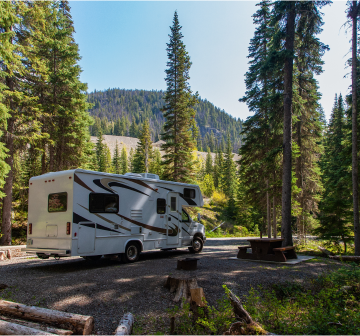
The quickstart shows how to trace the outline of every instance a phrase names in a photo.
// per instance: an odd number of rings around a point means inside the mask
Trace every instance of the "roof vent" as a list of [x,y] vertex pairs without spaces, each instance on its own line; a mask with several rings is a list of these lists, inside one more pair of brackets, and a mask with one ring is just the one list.
[[127,172],[129,173],[125,173],[124,176],[139,177],[144,177],[140,174],[135,173]]
[[145,178],[152,179],[160,180],[158,175],[149,173],[141,173],[140,175]]

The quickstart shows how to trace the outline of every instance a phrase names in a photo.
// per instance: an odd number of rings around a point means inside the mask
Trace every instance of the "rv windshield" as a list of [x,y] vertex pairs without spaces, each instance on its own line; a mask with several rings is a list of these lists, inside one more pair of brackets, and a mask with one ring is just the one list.
[[188,222],[190,221],[189,216],[183,209],[182,211],[182,222]]

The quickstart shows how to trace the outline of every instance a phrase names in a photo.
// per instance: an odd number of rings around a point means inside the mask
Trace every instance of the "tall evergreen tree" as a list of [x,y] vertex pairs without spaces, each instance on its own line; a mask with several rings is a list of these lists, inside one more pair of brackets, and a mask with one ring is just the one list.
[[164,116],[166,120],[162,137],[165,142],[161,147],[165,152],[163,164],[165,169],[164,175],[165,179],[181,182],[191,182],[194,175],[192,167],[192,152],[195,148],[196,133],[195,116],[195,111],[192,107],[197,103],[197,95],[193,96],[188,83],[189,77],[189,71],[191,64],[189,56],[182,41],[183,35],[182,35],[177,13],[175,10],[172,28],[171,26],[170,42],[167,45],[168,67],[165,71],[166,75],[167,90],[165,96],[165,105],[163,109]]
[[140,134],[139,141],[135,154],[134,159],[134,172],[139,173],[144,173],[142,172],[149,173],[149,167],[151,158],[152,150],[152,144],[150,131],[149,124],[147,118],[144,123]]
[[224,157],[223,168],[222,166],[223,173],[222,188],[225,194],[229,197],[228,206],[229,212],[231,216],[234,216],[235,207],[235,203],[236,185],[237,184],[236,177],[236,171],[237,173],[236,165],[233,159],[234,155],[232,152],[232,147],[230,139],[230,135],[228,134],[226,146],[226,151]]
[[357,34],[358,30],[357,24],[359,19],[360,1],[352,1],[348,11],[348,16],[352,21],[352,62],[351,66],[352,80],[352,174],[353,196],[353,215],[354,223],[355,245],[355,255],[360,256],[360,234],[359,211],[359,195],[358,188],[359,190],[358,169],[358,143],[357,134],[358,130],[357,103],[357,90],[358,58],[358,51],[357,46],[358,38]]
[[120,153],[118,145],[118,143],[116,140],[116,144],[113,159],[112,161],[113,171],[116,174],[121,174],[121,160]]
[[[0,36],[1,42],[0,53],[0,84],[3,96],[2,121],[1,125],[7,156],[1,164],[2,173],[9,171],[5,179],[5,184],[3,190],[2,219],[0,245],[11,245],[11,218],[13,195],[14,169],[14,160],[17,148],[24,147],[40,136],[39,127],[37,120],[39,109],[34,93],[29,87],[27,81],[35,72],[37,76],[42,76],[42,60],[37,57],[36,53],[35,40],[40,36],[36,28],[42,20],[42,10],[37,11],[38,5],[27,2],[0,2]],[[3,122],[7,116],[7,123]],[[0,156],[4,159],[3,152]]]
[[207,153],[205,167],[205,173],[211,175],[212,177],[213,171],[213,162],[210,150],[210,149],[208,146]]
[[325,152],[321,160],[322,170],[323,173],[322,178],[325,189],[323,194],[323,198],[320,204],[320,226],[314,231],[323,239],[337,245],[340,236],[344,244],[345,252],[346,252],[347,243],[351,238],[352,234],[351,211],[352,206],[351,197],[351,187],[349,182],[352,178],[348,168],[349,160],[344,160],[343,154],[346,149],[344,144],[345,136],[345,129],[344,106],[341,94],[338,99],[335,95],[335,101],[330,120],[328,129],[325,135]]
[[127,156],[127,152],[124,146],[121,151],[121,174],[123,174],[123,175],[129,171],[129,165]]

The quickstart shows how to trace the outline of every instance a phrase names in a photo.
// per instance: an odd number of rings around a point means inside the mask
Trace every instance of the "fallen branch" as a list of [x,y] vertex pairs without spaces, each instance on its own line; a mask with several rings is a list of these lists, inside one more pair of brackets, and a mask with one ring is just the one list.
[[328,256],[333,256],[336,255],[332,252],[322,247],[318,246],[318,249],[324,254]]
[[134,316],[130,313],[126,313],[122,318],[115,332],[115,336],[122,335],[130,335],[131,333],[134,322]]
[[272,334],[265,330],[257,323],[252,319],[250,315],[245,309],[238,298],[229,290],[227,293],[234,311],[236,318],[241,320],[240,322],[236,322],[231,325],[228,331],[225,332],[224,335],[268,335]]
[[360,262],[360,256],[342,256],[337,255],[335,256],[329,256],[330,259],[346,261],[351,261]]
[[75,332],[77,334],[87,335],[92,334],[94,325],[94,320],[92,316],[88,316],[70,313],[54,310],[36,307],[7,301],[3,300],[0,300],[0,313],[13,316],[19,317],[27,320],[43,322],[51,324],[56,324],[65,325]]

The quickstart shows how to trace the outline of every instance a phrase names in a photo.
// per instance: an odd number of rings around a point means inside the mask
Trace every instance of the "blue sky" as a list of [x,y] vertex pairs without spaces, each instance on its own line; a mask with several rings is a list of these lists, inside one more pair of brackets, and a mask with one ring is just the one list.
[[[243,119],[250,115],[246,105],[237,101],[245,93],[244,75],[248,68],[248,47],[255,28],[251,17],[256,10],[256,1],[79,1],[71,1],[70,4],[76,32],[75,39],[79,46],[81,58],[80,65],[82,69],[81,80],[88,83],[88,92],[116,87],[128,89],[165,90],[166,46],[174,12],[178,11],[180,23],[183,27],[184,42],[193,64],[190,71],[190,84],[193,91],[198,91],[200,95],[235,117]],[[344,78],[349,69],[345,69],[345,61],[349,56],[351,31],[346,32],[342,26],[346,20],[345,10],[346,1],[335,1],[332,5],[323,9],[325,23],[323,32],[320,36],[321,41],[329,45],[331,50],[324,56],[324,73],[318,77],[320,91],[323,96],[321,102],[327,116],[330,115],[335,93],[349,93],[350,77]]]

